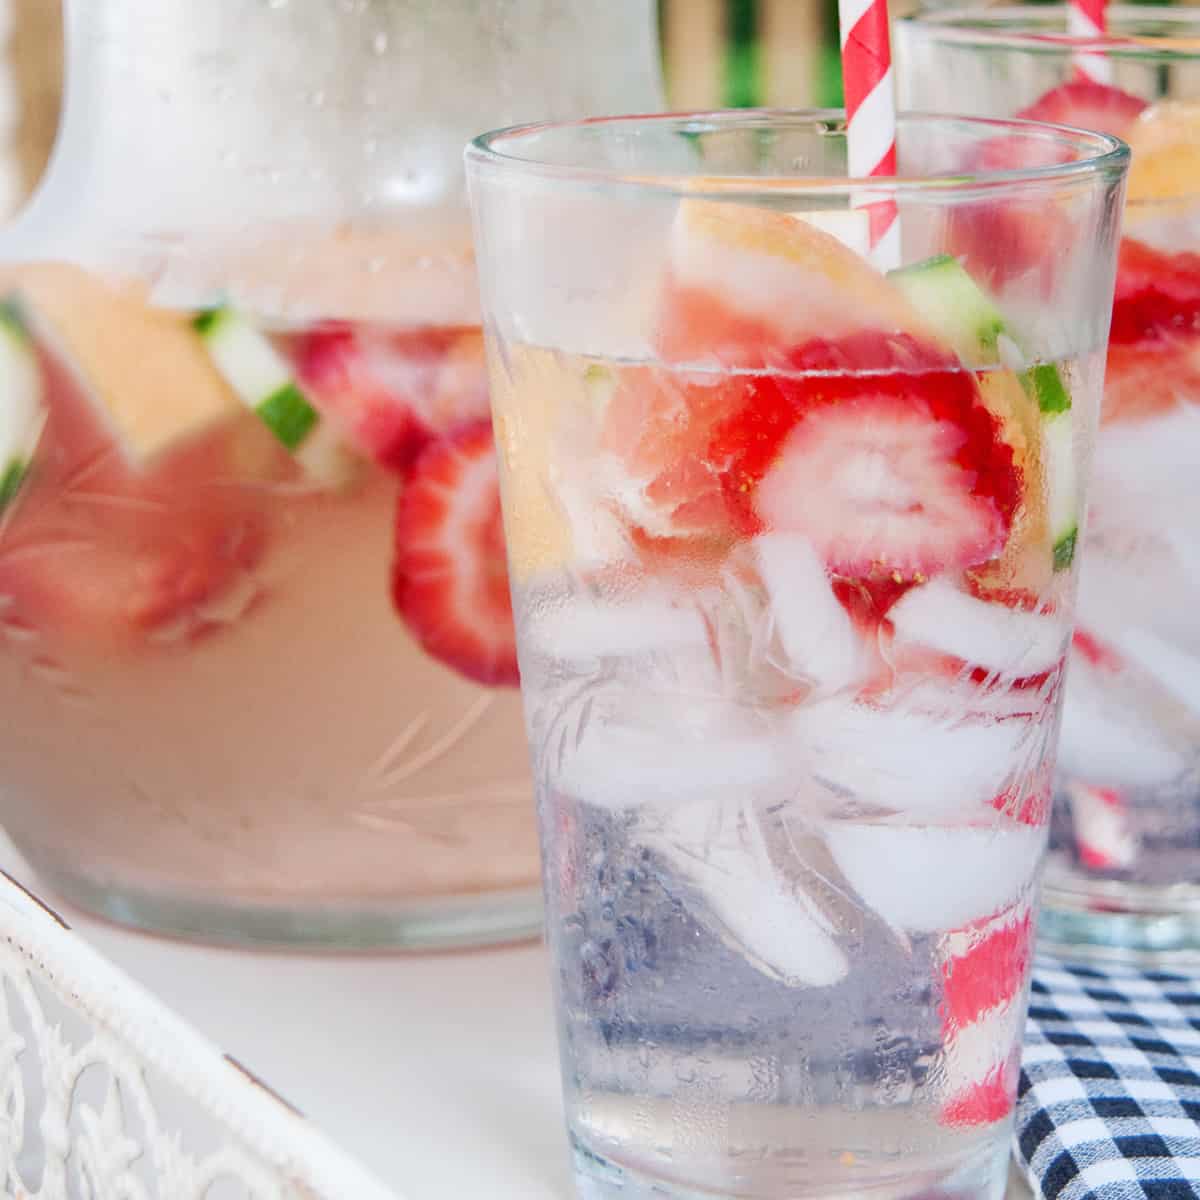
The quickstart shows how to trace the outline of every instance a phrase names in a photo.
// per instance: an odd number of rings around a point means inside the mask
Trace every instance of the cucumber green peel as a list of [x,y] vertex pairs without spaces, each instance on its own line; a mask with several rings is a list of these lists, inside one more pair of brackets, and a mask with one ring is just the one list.
[[10,502],[15,498],[26,478],[29,470],[27,465],[18,459],[12,459],[0,475],[0,515],[4,512]]
[[1053,548],[1054,570],[1059,571],[1069,568],[1073,561],[1077,544],[1078,528],[1074,527],[1056,541]]
[[257,414],[287,449],[294,450],[303,442],[318,422],[318,415],[295,383],[287,383],[270,395],[256,407]]
[[23,341],[30,341],[30,336],[28,326],[20,303],[15,296],[10,296],[0,300],[0,326]]

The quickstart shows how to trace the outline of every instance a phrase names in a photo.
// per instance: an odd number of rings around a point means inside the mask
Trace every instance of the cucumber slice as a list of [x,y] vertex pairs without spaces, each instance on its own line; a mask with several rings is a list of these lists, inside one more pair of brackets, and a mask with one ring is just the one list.
[[947,340],[960,358],[969,365],[985,365],[999,360],[999,336],[1005,332],[1005,321],[993,302],[952,255],[939,255],[913,265],[890,272],[889,277],[905,294],[918,313]]
[[1053,546],[1054,565],[1055,571],[1068,569],[1073,563],[1078,532],[1074,448],[1074,424],[1071,409],[1066,409],[1043,414],[1043,451],[1048,491],[1047,514]]
[[1069,411],[1071,407],[1071,399],[1058,367],[1053,364],[1038,364],[1017,375],[1030,398],[1036,401],[1039,409],[1045,417]]
[[243,404],[256,413],[284,447],[288,449],[307,472],[323,482],[343,483],[350,468],[350,459],[341,442],[293,376],[287,362],[264,335],[233,308],[223,307],[201,312],[193,318],[193,327],[202,339],[218,371]]
[[0,514],[4,513],[28,477],[36,448],[46,417],[46,409],[43,380],[35,348],[19,305],[11,298],[0,301]]
[[[950,344],[967,365],[985,366],[1002,361],[1001,339],[1012,340],[1004,318],[994,302],[953,256],[941,255],[890,273],[890,277],[905,293],[915,308]],[[1068,568],[1073,560],[1078,528],[1070,394],[1059,366],[1052,363],[1040,363],[1014,372],[1028,398],[1036,404],[1041,417],[1042,441],[1048,491],[1047,512],[1052,536],[1055,571]]]
[[[889,277],[905,294],[918,313],[945,339],[968,366],[987,366],[1001,361],[1001,337],[1012,338],[1005,319],[993,300],[973,279],[957,259],[949,255],[939,255],[910,266],[890,272]],[[1070,407],[1070,397],[1057,366],[1053,364],[1038,364],[1015,372],[1026,391],[1044,413],[1062,411]]]

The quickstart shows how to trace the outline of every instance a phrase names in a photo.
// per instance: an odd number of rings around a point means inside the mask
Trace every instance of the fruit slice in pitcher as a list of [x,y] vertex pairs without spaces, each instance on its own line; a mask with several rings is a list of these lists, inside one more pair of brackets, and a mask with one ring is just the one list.
[[71,267],[33,266],[16,271],[17,299],[37,340],[36,359],[45,402],[43,447],[54,449],[37,455],[5,533],[0,562],[0,593],[24,620],[40,628],[98,643],[172,639],[231,620],[251,601],[255,589],[246,575],[263,554],[266,530],[260,493],[236,485],[240,479],[272,478],[280,463],[270,438],[241,407],[212,365],[183,314],[156,311]]
[[0,280],[19,304],[37,341],[51,358],[64,364],[93,406],[96,419],[116,436],[116,446],[131,468],[142,469],[166,451],[238,415],[238,401],[207,356],[185,314],[148,307],[135,293],[111,287],[77,268],[59,264],[42,264],[3,269]]
[[[154,472],[130,485],[125,475],[89,471],[90,464],[106,461],[93,457],[55,480],[36,467],[0,549],[0,592],[26,624],[58,637],[85,642],[92,646],[170,644],[235,622],[260,597],[260,587],[254,573],[266,549],[267,521],[259,498],[220,480],[240,432],[236,426],[216,429],[163,456]],[[53,387],[45,444],[58,447],[56,428],[73,418]]]
[[226,306],[201,312],[191,322],[224,380],[247,408],[253,411],[310,478],[321,484],[337,488],[353,477],[354,463],[342,445],[339,429],[319,412],[291,372],[287,362],[267,336],[242,314]]
[[472,420],[487,418],[490,413],[482,333],[475,329],[419,329],[401,332],[333,325],[296,338],[293,351],[299,378],[321,408],[343,424],[357,447],[372,460],[391,470],[405,470],[433,438]]
[[501,514],[497,466],[490,421],[477,419],[430,443],[410,468],[409,480],[400,495],[396,519],[392,598],[398,611],[424,649],[468,678],[487,685],[515,684],[519,681]]

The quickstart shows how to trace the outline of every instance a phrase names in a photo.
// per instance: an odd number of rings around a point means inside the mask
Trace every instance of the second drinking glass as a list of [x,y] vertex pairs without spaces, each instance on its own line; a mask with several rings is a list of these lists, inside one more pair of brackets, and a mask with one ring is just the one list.
[[[1062,727],[1059,782],[1042,928],[1054,940],[1130,951],[1200,950],[1200,557],[1200,259],[1200,101],[1194,99],[1200,74],[1200,18],[1192,12],[1110,6],[1107,36],[1089,40],[1068,36],[1067,10],[1059,5],[933,12],[897,25],[897,67],[902,99],[916,109],[954,108],[987,116],[1020,116],[1106,131],[1129,141],[1132,155],[1108,354],[1104,410],[1098,438],[1075,640]],[[964,212],[946,246],[978,277],[1040,295],[1046,254],[1070,235],[1054,222],[1033,224],[982,208]],[[1070,339],[1065,313],[1054,313],[1058,336]]]
[[[899,123],[900,180],[848,181],[845,130],[838,115],[741,113],[530,126],[479,138],[468,154],[521,671],[537,793],[569,1127],[581,1197],[1002,1196],[1062,679],[1073,606],[1076,528],[1098,403],[1126,151],[1110,137],[1001,122],[910,118]],[[975,205],[1062,236],[1042,243],[1038,291],[975,275],[945,253],[957,216]],[[869,260],[873,205],[897,206],[904,265],[885,274]]]

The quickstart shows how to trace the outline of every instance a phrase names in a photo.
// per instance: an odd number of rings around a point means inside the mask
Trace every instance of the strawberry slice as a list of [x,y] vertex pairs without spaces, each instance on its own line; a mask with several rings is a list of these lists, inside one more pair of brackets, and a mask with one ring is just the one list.
[[1110,344],[1126,345],[1165,340],[1175,337],[1200,332],[1200,254],[1187,252],[1165,253],[1132,238],[1124,238],[1119,250]]
[[907,335],[860,334],[837,342],[813,342],[790,355],[797,376],[754,379],[745,407],[717,428],[707,455],[721,475],[728,503],[744,533],[781,529],[806,534],[833,573],[853,579],[896,584],[916,582],[948,568],[963,568],[988,561],[1003,550],[1020,495],[1021,481],[1010,446],[1001,439],[997,420],[982,402],[974,376],[952,365],[941,350],[927,348]]
[[1134,239],[1125,238],[1120,248],[1107,363],[1104,414],[1105,422],[1143,419],[1164,413],[1200,395],[1200,275],[1200,253],[1164,253]]
[[1094,130],[1123,138],[1146,105],[1143,100],[1116,87],[1082,78],[1075,78],[1051,90],[1017,115],[1026,119],[1067,125],[1087,130]]
[[[984,201],[956,206],[946,217],[946,249],[958,256],[974,277],[995,287],[1033,271],[1047,294],[1053,289],[1057,247],[1067,248],[1075,236],[1067,213],[1046,200],[1027,202],[1008,198],[1002,203]],[[1026,119],[1058,123],[1123,136],[1144,108],[1144,101],[1119,89],[1081,79],[1058,86],[1017,115]],[[980,150],[975,166],[982,171],[1032,168],[1068,161],[1069,150],[1023,136],[991,138]]]
[[434,436],[490,414],[482,333],[471,329],[425,329],[396,332],[368,326],[329,325],[297,338],[293,350],[298,376],[325,413],[341,423],[358,449],[385,468],[401,471],[409,466]]
[[1200,338],[1170,338],[1150,341],[1137,345],[1111,345],[1108,351],[1103,412],[1103,423],[1142,420],[1162,415],[1182,404],[1192,402],[1200,395]]
[[477,419],[430,443],[410,467],[409,480],[399,498],[395,530],[396,546],[393,573],[393,600],[397,610],[425,650],[466,677],[489,686],[517,685],[519,681],[500,503],[498,476],[491,422]]

